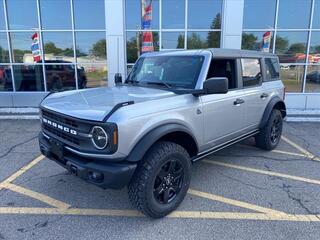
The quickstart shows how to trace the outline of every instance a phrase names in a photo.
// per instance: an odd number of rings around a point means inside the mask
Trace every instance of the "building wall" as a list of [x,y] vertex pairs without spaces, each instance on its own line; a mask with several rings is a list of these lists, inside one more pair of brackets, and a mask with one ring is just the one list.
[[[41,0],[0,0],[0,106],[36,106],[51,89],[67,90],[108,85],[112,87],[115,73],[121,73],[124,77],[130,68],[141,53],[142,38],[145,32],[152,32],[154,51],[181,49],[192,49],[214,47],[261,50],[263,33],[270,32],[272,37],[269,51],[278,54],[280,59],[282,78],[287,88],[286,102],[289,108],[308,109],[320,109],[320,0],[174,0],[153,0],[152,6],[152,25],[147,29],[141,28],[141,0],[92,0],[88,1],[70,0],[55,1]],[[41,61],[34,64],[30,48],[32,43],[31,35],[38,33]]]

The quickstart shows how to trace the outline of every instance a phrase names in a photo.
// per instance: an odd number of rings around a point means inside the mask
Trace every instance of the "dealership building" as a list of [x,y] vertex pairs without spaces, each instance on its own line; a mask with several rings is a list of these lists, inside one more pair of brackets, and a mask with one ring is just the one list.
[[58,91],[114,85],[114,77],[117,72],[126,76],[137,58],[145,52],[209,48],[226,48],[268,51],[278,55],[281,64],[280,73],[287,90],[286,101],[288,108],[303,110],[320,110],[320,0],[0,0],[0,107],[35,107],[51,91]]

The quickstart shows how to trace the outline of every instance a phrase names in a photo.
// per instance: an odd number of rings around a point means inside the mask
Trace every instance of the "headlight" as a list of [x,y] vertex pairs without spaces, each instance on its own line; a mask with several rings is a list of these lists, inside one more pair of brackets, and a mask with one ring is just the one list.
[[104,129],[102,127],[98,126],[94,126],[91,131],[91,135],[92,135],[91,139],[93,144],[96,148],[100,150],[105,148],[108,144],[108,136]]

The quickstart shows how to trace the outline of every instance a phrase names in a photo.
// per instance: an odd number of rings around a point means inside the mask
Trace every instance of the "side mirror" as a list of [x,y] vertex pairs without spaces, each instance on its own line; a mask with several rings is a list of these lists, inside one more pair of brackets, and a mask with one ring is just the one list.
[[225,77],[214,77],[206,80],[203,84],[203,89],[205,94],[223,94],[228,92],[228,79]]
[[120,83],[121,85],[122,81],[122,75],[120,73],[116,73],[114,78],[115,84],[119,84]]

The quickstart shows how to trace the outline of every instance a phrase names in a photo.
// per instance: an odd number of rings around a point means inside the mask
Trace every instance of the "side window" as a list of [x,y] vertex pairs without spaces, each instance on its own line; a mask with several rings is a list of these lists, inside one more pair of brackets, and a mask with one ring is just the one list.
[[243,87],[248,87],[258,85],[260,84],[261,78],[262,77],[261,70],[260,60],[259,59],[255,59],[243,58],[245,59],[241,59],[242,67],[242,73]]
[[265,58],[265,62],[266,74],[265,81],[270,81],[279,79],[279,71],[280,73],[279,63],[277,58]]
[[207,80],[208,78],[217,77],[224,77],[228,78],[228,87],[229,89],[233,89],[237,88],[237,79],[236,64],[236,60],[234,59],[212,59],[209,70],[207,76]]

